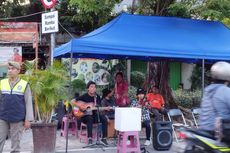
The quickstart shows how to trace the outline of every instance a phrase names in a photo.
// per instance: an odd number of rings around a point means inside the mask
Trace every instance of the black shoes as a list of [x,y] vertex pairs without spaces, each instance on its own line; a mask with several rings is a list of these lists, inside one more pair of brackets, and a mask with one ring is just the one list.
[[106,146],[108,146],[108,144],[106,138],[102,138],[101,141],[102,144]]
[[[102,138],[100,142],[101,142],[102,145],[107,146],[108,146],[108,142],[107,142],[106,138]],[[88,145],[92,145],[93,143],[92,138],[88,138]],[[96,144],[97,144],[97,143],[96,142]]]
[[90,139],[89,137],[88,141],[88,145],[92,145],[93,142],[91,137]]

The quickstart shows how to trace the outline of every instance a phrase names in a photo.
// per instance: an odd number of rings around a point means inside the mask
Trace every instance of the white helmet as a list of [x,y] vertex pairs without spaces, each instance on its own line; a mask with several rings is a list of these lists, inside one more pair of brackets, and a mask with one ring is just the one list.
[[213,79],[222,80],[230,81],[230,64],[226,62],[216,62],[216,63],[212,65],[211,70],[211,76]]

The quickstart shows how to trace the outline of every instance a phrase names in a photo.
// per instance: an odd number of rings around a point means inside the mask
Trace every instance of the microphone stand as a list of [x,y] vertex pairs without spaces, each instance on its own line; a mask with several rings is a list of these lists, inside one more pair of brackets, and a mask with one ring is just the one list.
[[85,148],[100,148],[104,151],[106,150],[102,147],[106,147],[106,145],[105,145],[100,141],[99,136],[101,131],[100,130],[99,125],[101,128],[101,124],[103,123],[100,123],[100,119],[99,112],[100,114],[99,105],[96,105],[97,111],[97,119],[98,123],[97,128],[97,138],[96,143],[82,147]]

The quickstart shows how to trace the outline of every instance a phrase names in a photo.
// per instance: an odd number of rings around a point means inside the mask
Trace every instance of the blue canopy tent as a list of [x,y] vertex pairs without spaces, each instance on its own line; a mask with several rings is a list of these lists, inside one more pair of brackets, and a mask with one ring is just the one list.
[[110,22],[88,34],[76,39],[73,39],[67,43],[60,46],[54,49],[54,57],[72,57],[77,58],[82,57],[104,59],[119,59],[117,58],[129,59],[150,60],[162,58],[187,61],[202,60],[203,70],[202,75],[203,89],[204,87],[204,60],[230,60],[230,30],[225,25],[220,22],[216,21],[185,19],[174,17],[147,16],[126,14],[122,14]]
[[110,22],[90,33],[79,38],[73,39],[67,43],[60,46],[54,49],[54,57],[70,57],[71,52],[74,58],[81,57],[104,59],[114,59],[121,58],[130,59],[151,60],[157,58],[162,58],[181,59],[185,60],[192,59],[226,60],[230,60],[230,30],[225,25],[220,22],[216,21],[185,19],[174,17],[147,16],[126,14],[122,14]]

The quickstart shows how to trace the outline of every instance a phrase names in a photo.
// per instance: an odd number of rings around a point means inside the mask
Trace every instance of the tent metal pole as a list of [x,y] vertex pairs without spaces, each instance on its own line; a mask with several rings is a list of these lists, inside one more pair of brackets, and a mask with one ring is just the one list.
[[70,81],[72,81],[72,70],[73,56],[73,52],[71,50],[70,57]]
[[129,85],[130,85],[131,79],[131,60],[127,60],[127,80]]
[[204,92],[204,82],[205,68],[205,61],[206,60],[202,59],[202,96]]

